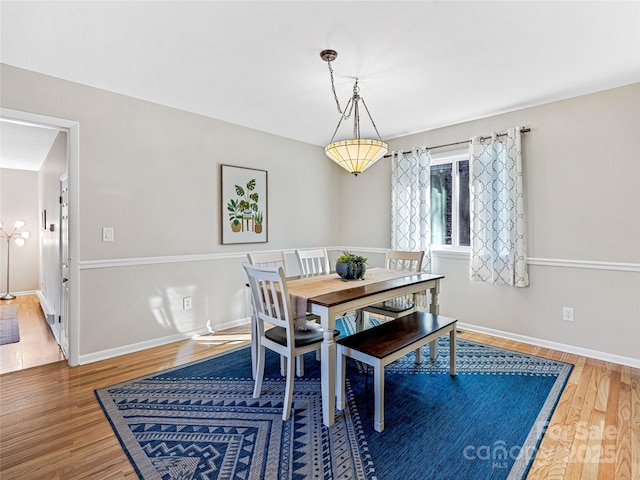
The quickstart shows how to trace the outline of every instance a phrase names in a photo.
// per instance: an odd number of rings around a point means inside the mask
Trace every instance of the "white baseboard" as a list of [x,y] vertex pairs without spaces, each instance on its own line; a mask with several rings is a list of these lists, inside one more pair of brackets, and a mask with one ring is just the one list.
[[216,325],[215,331],[220,331],[249,324],[251,321],[251,317],[248,317],[240,319],[231,321],[223,323],[223,324]]
[[[35,290],[31,290],[33,291],[17,291],[19,292],[14,291],[8,292],[11,294],[16,296],[20,296],[36,294],[38,292]],[[5,293],[4,290],[0,293],[0,294]]]
[[40,289],[35,292],[38,297],[41,308],[46,318],[47,322],[50,326],[55,324],[55,311],[50,305],[45,295]]
[[[209,333],[208,328],[204,328],[141,342],[111,349],[104,350],[84,355],[79,355],[79,365],[82,365],[112,358],[123,355],[137,352],[151,348],[165,345],[197,336]],[[245,318],[228,322],[216,326],[216,331],[224,330],[230,328],[245,325],[250,322],[250,317]]]
[[[637,359],[555,342],[470,324],[458,322],[458,327],[463,330],[467,330],[538,346],[618,364],[640,369],[640,359]],[[128,345],[79,356],[80,365],[107,359],[131,353],[184,340],[195,336],[209,333],[206,328]],[[250,323],[250,318],[248,317],[216,325],[215,331],[220,331]]]
[[579,347],[536,338],[475,325],[459,322],[458,327],[463,330],[467,330],[516,341],[537,346],[548,348],[564,352],[614,363],[629,366],[640,370],[640,359],[637,359]]

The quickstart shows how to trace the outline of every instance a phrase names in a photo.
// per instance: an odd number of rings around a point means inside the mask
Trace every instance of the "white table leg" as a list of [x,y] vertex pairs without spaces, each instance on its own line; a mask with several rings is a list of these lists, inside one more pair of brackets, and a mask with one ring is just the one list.
[[364,309],[359,309],[357,310],[356,311],[356,317],[355,321],[356,333],[360,332],[364,330],[366,324],[368,327],[369,321],[369,313],[363,310]]
[[440,286],[439,279],[431,289],[430,288],[431,296],[430,307],[429,312],[434,315],[439,315],[439,309],[438,298]]
[[336,408],[339,410],[344,410],[346,407],[345,388],[346,376],[346,357],[343,353],[343,347],[337,344],[337,351],[336,376],[338,384],[336,390]]
[[[430,289],[431,297],[430,306],[429,310],[432,315],[439,315],[439,310],[438,297],[439,293],[440,285],[439,281],[436,281],[434,286]],[[437,357],[437,339],[429,343],[430,354],[430,358],[433,362]]]
[[321,346],[322,355],[321,366],[322,399],[323,405],[323,424],[329,427],[333,425],[335,420],[335,405],[336,401],[335,394],[336,351],[336,344],[333,340],[333,330],[324,330],[324,339]]

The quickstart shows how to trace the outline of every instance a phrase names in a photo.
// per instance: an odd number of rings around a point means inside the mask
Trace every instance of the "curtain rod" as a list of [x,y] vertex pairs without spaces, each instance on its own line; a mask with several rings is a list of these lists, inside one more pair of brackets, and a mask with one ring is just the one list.
[[[438,145],[433,147],[425,147],[429,150],[446,147],[470,143],[471,139],[468,140],[460,141],[447,144]],[[520,129],[520,134],[528,133],[532,130],[528,127],[524,127]],[[483,141],[492,137],[488,136],[486,137],[480,137],[480,141]],[[506,132],[504,133],[497,134],[498,137],[505,136],[508,134]],[[387,154],[382,158],[388,158],[392,156],[391,154]],[[401,151],[402,154],[409,153],[411,151]]]

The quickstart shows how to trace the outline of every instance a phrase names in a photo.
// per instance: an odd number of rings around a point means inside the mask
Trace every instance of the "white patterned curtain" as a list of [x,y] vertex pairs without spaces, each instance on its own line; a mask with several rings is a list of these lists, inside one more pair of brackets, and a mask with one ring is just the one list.
[[428,150],[416,148],[410,153],[392,152],[392,183],[391,248],[395,250],[418,251],[425,251],[423,270],[427,272],[431,271],[431,252],[430,209],[430,168],[431,158]]
[[472,280],[489,283],[524,287],[529,286],[526,253],[521,144],[520,127],[509,129],[505,138],[501,139],[494,132],[489,142],[477,137],[473,138],[470,145],[471,247],[470,275]]

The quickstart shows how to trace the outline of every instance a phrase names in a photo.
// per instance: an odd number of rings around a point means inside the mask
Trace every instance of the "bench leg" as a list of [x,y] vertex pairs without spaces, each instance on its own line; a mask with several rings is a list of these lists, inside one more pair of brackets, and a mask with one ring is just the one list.
[[457,376],[456,365],[456,325],[454,322],[454,328],[450,332],[449,337],[450,335],[450,353],[449,351],[450,359],[450,376]]
[[438,343],[437,337],[436,339],[430,342],[429,344],[430,356],[431,361],[435,361],[437,357]]
[[341,346],[338,346],[337,351],[336,378],[338,383],[336,390],[336,408],[339,410],[344,410],[346,407],[345,388],[346,374],[346,357],[343,353],[343,350]]
[[374,367],[374,385],[375,397],[374,420],[374,429],[378,432],[382,432],[384,429],[384,367],[378,362]]

